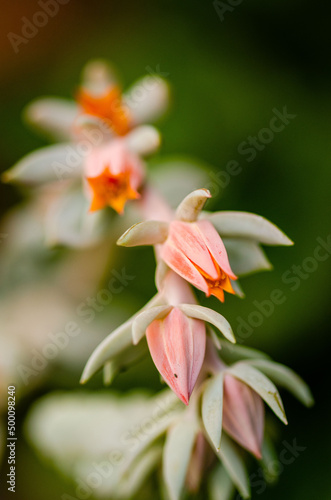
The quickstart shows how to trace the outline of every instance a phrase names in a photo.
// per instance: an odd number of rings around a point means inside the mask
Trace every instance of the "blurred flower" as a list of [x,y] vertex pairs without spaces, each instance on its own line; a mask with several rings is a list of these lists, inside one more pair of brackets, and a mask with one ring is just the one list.
[[[25,114],[28,121],[59,139],[69,141],[42,148],[24,157],[13,167],[3,174],[3,181],[8,182],[18,182],[30,186],[35,189],[48,185],[58,185],[59,189],[54,188],[54,193],[44,211],[46,239],[48,243],[81,246],[93,245],[110,232],[107,227],[110,222],[114,226],[111,213],[102,216],[97,213],[106,207],[111,207],[118,213],[122,214],[127,200],[135,200],[140,197],[139,189],[142,185],[144,178],[144,165],[141,157],[155,152],[160,144],[160,134],[153,126],[143,125],[147,120],[157,118],[166,108],[168,100],[168,86],[159,76],[151,75],[141,80],[121,99],[110,67],[102,61],[93,61],[85,67],[82,86],[79,93],[80,105],[55,98],[48,98],[37,100],[28,107]],[[132,215],[123,227],[136,220]],[[122,118],[130,115],[130,125]]]
[[140,198],[140,196],[137,190],[142,183],[144,172],[144,166],[138,156],[131,153],[126,149],[122,141],[118,140],[114,140],[104,146],[94,149],[86,159],[85,170],[85,177],[89,188],[89,192],[91,199],[90,212],[100,210],[106,206],[110,206],[120,214],[122,214],[127,200]]
[[138,80],[122,95],[117,80],[114,70],[108,62],[103,60],[92,60],[84,68],[82,74],[82,83],[77,93],[77,102],[55,97],[39,98],[27,106],[24,115],[27,122],[33,127],[57,140],[77,140],[86,126],[102,130],[108,138],[125,135],[134,128],[142,124],[155,122],[166,110],[169,103],[169,88],[167,82],[156,74],[151,74]]

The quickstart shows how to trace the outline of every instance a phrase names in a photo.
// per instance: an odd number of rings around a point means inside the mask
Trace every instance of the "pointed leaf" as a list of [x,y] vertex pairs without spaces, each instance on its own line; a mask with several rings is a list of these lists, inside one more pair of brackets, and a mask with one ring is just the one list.
[[269,406],[283,423],[287,424],[287,421],[282,401],[278,391],[274,384],[264,375],[259,371],[245,362],[239,362],[230,367],[227,372],[248,385],[259,394],[262,398]]
[[[262,450],[262,459],[260,463],[263,469],[263,473],[265,480],[269,483],[273,483],[277,481],[278,477],[281,472],[282,465],[280,464],[278,455],[276,450],[270,438],[266,436],[263,443]],[[275,469],[275,464],[279,465]]]
[[115,356],[132,344],[132,326],[133,318],[132,318],[116,329],[101,342],[94,351],[87,362],[80,381],[82,384],[86,382],[111,358]]
[[184,222],[191,222],[196,221],[208,198],[212,197],[210,193],[207,189],[199,189],[194,191],[184,198],[185,199],[181,202],[176,211],[176,219],[180,220]]
[[241,284],[240,286],[238,279],[237,281],[231,280],[231,285],[236,296],[237,296],[240,298],[245,298],[245,294],[243,290],[242,289]]
[[[171,391],[167,389],[155,397],[155,406],[154,406],[150,416],[152,423],[148,428],[148,432],[144,432],[142,439],[138,433],[138,442],[131,449],[124,467],[124,472],[129,471],[133,462],[157,439],[164,434],[171,425],[178,420],[179,416],[183,413],[183,406],[175,394]],[[131,439],[137,438],[137,426],[131,427],[131,431],[125,436],[125,441],[131,441]],[[140,425],[143,426],[144,422]]]
[[65,140],[69,140],[73,134],[74,123],[78,113],[78,105],[73,101],[68,100],[55,97],[43,97],[32,102],[24,109],[23,116],[26,122],[30,124],[44,135],[54,138],[60,141]]
[[210,214],[204,214],[213,224],[222,237],[235,238],[247,238],[268,245],[292,245],[293,243],[278,227],[261,216],[246,212],[241,212],[223,211]]
[[169,430],[164,447],[163,462],[163,475],[169,494],[171,500],[179,500],[181,493],[183,489],[191,456],[198,431],[197,425],[195,421],[182,420],[177,423]]
[[217,328],[230,342],[235,343],[236,341],[230,325],[226,319],[221,315],[215,311],[206,307],[198,305],[192,304],[181,304],[179,307],[187,316],[209,322]]
[[148,353],[148,348],[146,342],[140,342],[138,346],[131,345],[125,349],[116,356],[111,358],[104,366],[104,385],[110,385],[118,373],[122,371],[126,371],[129,367],[138,362]]
[[224,237],[223,242],[227,251],[232,270],[237,276],[242,276],[259,271],[268,270],[272,269],[271,263],[269,262],[259,244],[254,241],[240,238],[235,239],[225,238]]
[[311,392],[307,384],[291,369],[281,364],[268,360],[258,359],[260,360],[252,360],[248,363],[262,372],[277,384],[284,387],[289,391],[306,406],[311,406],[315,403]]
[[72,144],[67,143],[60,144],[49,146],[39,149],[25,156],[10,169],[4,173],[2,177],[5,182],[10,182],[15,181],[23,183],[38,185],[74,177],[79,177],[82,173],[83,158],[78,152],[76,147]]
[[220,350],[222,346],[221,341],[219,337],[215,332],[213,328],[209,327],[207,327],[207,331],[211,338],[213,342],[213,343],[218,350]]
[[228,364],[245,359],[254,360],[259,359],[263,359],[270,360],[271,358],[266,354],[259,350],[242,345],[238,344],[238,343],[234,345],[227,342],[220,338],[220,342],[222,351],[222,359]]
[[108,212],[104,211],[100,211],[93,213],[88,212],[89,202],[79,186],[79,189],[68,189],[64,191],[54,201],[50,206],[46,215],[45,226],[45,233],[46,244],[50,246],[60,245],[64,245],[76,248],[92,247],[104,239],[109,230],[107,224],[115,219],[110,219]]
[[172,308],[172,306],[164,305],[160,305],[162,306],[157,306],[147,309],[138,315],[134,320],[132,326],[132,338],[135,345],[142,339],[146,332],[147,327],[155,320],[164,318],[168,314]]
[[168,222],[148,220],[144,222],[138,223],[132,226],[117,240],[117,245],[128,247],[144,245],[154,245],[163,243],[166,239],[168,234]]
[[212,443],[218,452],[221,445],[222,426],[223,404],[223,391],[224,373],[220,372],[216,376],[211,378],[206,384],[202,398],[202,417],[203,423]]
[[246,468],[244,462],[241,457],[236,447],[230,439],[225,433],[222,438],[222,443],[220,451],[217,454],[225,468],[232,481],[238,490],[242,497],[246,499],[250,497],[250,485],[248,476]]
[[226,470],[222,464],[217,464],[210,475],[209,480],[209,486],[208,488],[210,496],[210,500],[231,500],[235,492],[234,486]]

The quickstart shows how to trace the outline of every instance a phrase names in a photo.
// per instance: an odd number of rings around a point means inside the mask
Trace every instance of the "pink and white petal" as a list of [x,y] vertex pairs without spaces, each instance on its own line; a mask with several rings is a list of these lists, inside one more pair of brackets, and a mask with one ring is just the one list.
[[123,96],[123,101],[124,105],[128,110],[132,118],[132,121],[135,126],[143,123],[152,122],[158,119],[167,109],[169,101],[169,87],[165,80],[155,75],[151,75],[143,78],[134,83],[130,89],[127,90]]
[[208,198],[212,198],[210,192],[206,189],[199,189],[192,192],[184,198],[185,199],[181,202],[176,211],[176,219],[186,222],[193,222],[197,220]]
[[219,277],[219,270],[212,259],[211,254],[199,227],[196,223],[191,223],[179,221],[172,221],[169,226],[169,243],[170,243],[181,251],[193,264],[201,269],[211,279],[217,280]]
[[259,459],[261,459],[261,451],[264,429],[264,406],[261,397],[245,384],[229,375],[225,375],[224,382],[223,409],[223,427],[228,434],[243,447],[252,453]]
[[132,153],[144,156],[151,154],[158,150],[160,146],[161,142],[161,138],[160,134],[157,129],[151,126],[146,125],[144,126],[137,127],[127,134],[124,139],[127,149]]
[[179,309],[173,308],[169,314],[163,320],[156,320],[151,323],[147,329],[146,334],[149,349],[153,360],[157,368],[164,379],[183,402],[187,405],[202,366],[205,351],[206,335],[204,324],[196,320],[191,320],[184,315]]
[[79,114],[75,119],[73,125],[73,132],[77,141],[84,141],[88,144],[89,143],[94,147],[99,147],[109,141],[114,139],[114,131],[106,124],[104,120],[96,116],[87,114]]
[[200,229],[201,235],[205,242],[209,250],[216,261],[224,272],[233,279],[237,279],[230,266],[225,246],[221,238],[212,224],[212,223],[206,220],[200,220],[194,224]]
[[192,263],[180,250],[167,240],[165,244],[161,246],[160,254],[161,258],[165,261],[167,265],[183,278],[193,285],[207,294],[209,290],[208,286],[206,281],[197,269]]
[[164,278],[163,289],[163,295],[168,303],[174,306],[178,306],[183,303],[186,304],[196,304],[197,302],[191,287],[185,280],[176,273],[168,268],[168,272]]

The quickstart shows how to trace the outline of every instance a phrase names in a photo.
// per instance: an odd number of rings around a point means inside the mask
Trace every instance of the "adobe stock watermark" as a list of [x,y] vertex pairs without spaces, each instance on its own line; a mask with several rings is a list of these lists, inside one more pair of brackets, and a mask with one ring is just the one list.
[[68,4],[69,0],[40,0],[36,3],[41,10],[36,11],[30,20],[26,16],[21,17],[22,25],[20,34],[8,32],[7,37],[15,53],[18,53],[22,44],[25,45],[39,33],[39,30],[47,25],[50,19],[55,17],[58,13],[60,9],[60,6]]
[[[261,301],[254,300],[253,303],[254,308],[245,319],[238,315],[236,319],[237,323],[235,331],[238,343],[244,343],[253,333],[255,328],[260,327],[264,322],[268,318],[274,313],[276,307],[286,302],[288,295],[282,288],[276,288],[271,291],[268,297]],[[282,274],[281,279],[283,284],[288,286],[290,291],[294,292],[300,288],[301,284],[310,278],[310,276],[318,270],[319,266],[329,258],[331,254],[331,233],[326,238],[316,237],[317,245],[311,255],[304,258],[300,265],[294,264]]]
[[[285,130],[285,129],[297,115],[288,112],[286,104],[280,112],[276,107],[271,110],[273,114],[267,126],[260,129],[255,136],[249,136],[237,146],[237,150],[238,154],[244,157],[246,162],[249,163],[253,161],[261,151],[262,151],[274,140],[275,136]],[[228,186],[232,177],[238,176],[243,170],[243,168],[239,161],[232,159],[226,164],[225,169],[215,172],[211,171],[209,174],[211,181],[204,187],[211,192],[212,197],[217,196],[220,192]]]
[[[29,364],[17,364],[17,370],[24,384],[27,386],[31,378],[37,376],[48,367],[49,363],[55,359],[68,345],[72,338],[79,336],[82,330],[77,321],[72,320],[67,322],[62,331],[54,333],[50,331],[47,335],[48,342],[39,350],[35,348],[31,350],[31,358]],[[108,282],[107,287],[102,289],[93,297],[88,297],[77,306],[76,311],[77,316],[82,319],[85,323],[89,324],[95,319],[96,315],[104,310],[112,301],[114,296],[122,292],[135,277],[127,274],[125,267],[119,272],[115,269],[111,271],[112,276]]]
[[[268,478],[281,475],[286,468],[295,462],[307,448],[307,446],[298,445],[296,437],[294,438],[291,443],[285,440],[281,442],[283,446],[277,458],[265,464],[265,468],[260,467],[254,472],[249,475],[252,492],[257,495],[262,494],[266,489],[268,485]],[[234,500],[241,500],[242,498],[238,492]]]
[[218,0],[214,0],[213,2],[213,6],[221,22],[223,22],[225,18],[225,14],[228,12],[233,12],[238,5],[242,4],[243,0],[228,0],[224,1]]
[[61,181],[72,177],[76,172],[77,174],[82,172],[82,165],[86,157],[92,153],[93,149],[101,145],[104,141],[105,137],[109,135],[110,129],[106,122],[100,120],[97,127],[81,129],[81,139],[71,145],[67,145],[65,148],[65,155],[64,162],[56,161],[52,161],[52,168],[58,180]]
[[65,493],[61,495],[61,500],[86,500],[92,496],[95,490],[101,486],[105,480],[108,480],[112,475],[117,473],[120,467],[129,467],[132,460],[136,458],[135,451],[143,441],[153,434],[157,439],[158,435],[155,431],[163,420],[170,423],[175,410],[178,405],[178,401],[170,393],[168,399],[160,398],[158,399],[150,415],[145,417],[140,423],[136,425],[121,436],[120,440],[124,447],[122,450],[116,449],[110,450],[107,456],[100,462],[92,461],[92,466],[93,470],[84,478],[80,477],[75,477],[76,486],[74,494],[75,496]]

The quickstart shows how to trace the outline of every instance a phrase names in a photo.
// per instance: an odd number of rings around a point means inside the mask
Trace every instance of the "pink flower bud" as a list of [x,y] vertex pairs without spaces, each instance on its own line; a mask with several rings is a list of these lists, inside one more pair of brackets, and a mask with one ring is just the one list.
[[223,428],[229,435],[243,447],[252,453],[259,459],[261,459],[261,447],[263,438],[264,426],[264,407],[262,399],[258,394],[245,384],[230,375],[225,375],[224,379],[223,408]]
[[206,331],[204,322],[199,320],[187,317],[180,309],[174,307],[165,318],[153,321],[148,327],[146,331],[146,336],[150,352],[153,360],[158,370],[166,382],[182,401],[187,405],[201,369],[204,359],[206,340]]

